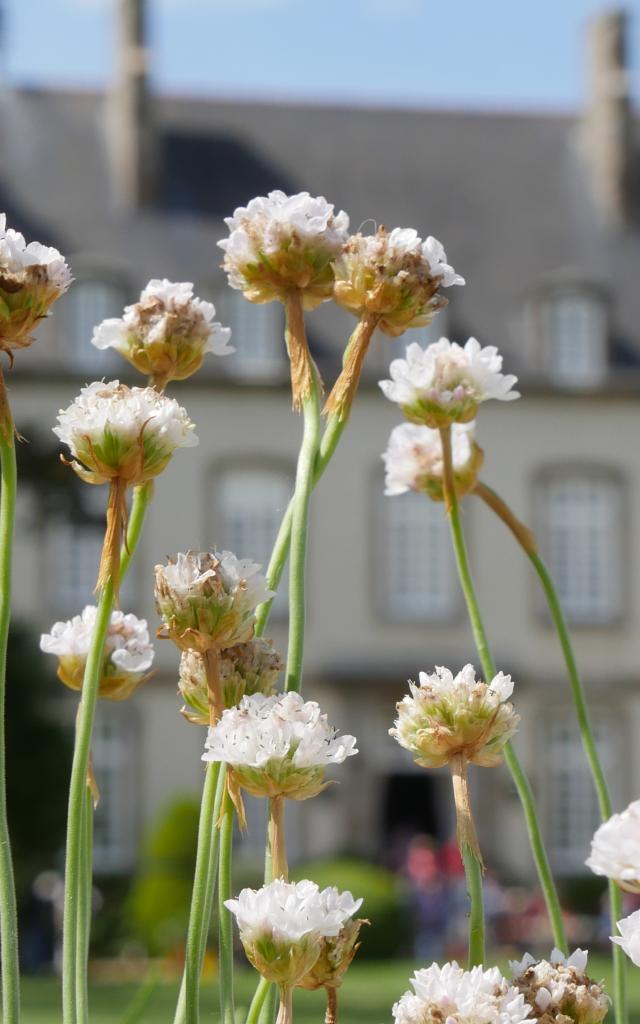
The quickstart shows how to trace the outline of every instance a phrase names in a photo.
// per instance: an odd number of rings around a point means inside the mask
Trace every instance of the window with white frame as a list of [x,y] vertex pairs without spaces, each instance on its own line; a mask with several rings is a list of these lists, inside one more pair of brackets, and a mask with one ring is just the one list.
[[121,364],[121,358],[112,350],[98,350],[91,343],[94,328],[104,319],[121,316],[126,302],[126,296],[123,287],[117,281],[95,277],[81,277],[75,281],[64,300],[66,354],[68,362],[80,371],[86,369],[98,374],[111,372]]
[[[546,788],[548,831],[550,842],[550,851],[554,867],[559,874],[587,873],[584,862],[589,852],[592,835],[601,822],[596,794],[591,776],[587,769],[580,733],[572,710],[554,711],[545,718],[547,742],[546,761],[548,774]],[[619,719],[603,710],[593,717],[594,736],[604,771],[615,793],[619,785],[620,743],[622,739]]]
[[136,849],[136,812],[134,786],[137,775],[133,761],[136,747],[132,733],[135,727],[135,720],[129,709],[100,702],[96,717],[92,743],[93,769],[100,795],[100,799],[94,818],[94,860],[96,872],[102,874],[117,874],[129,871],[134,864]]
[[621,610],[623,591],[622,516],[622,490],[620,482],[611,477],[594,474],[569,474],[549,478],[540,489],[541,494],[543,538],[550,569],[567,619],[574,624],[605,625],[616,619]]
[[231,343],[236,351],[224,359],[224,367],[236,376],[257,381],[276,379],[285,376],[287,363],[284,336],[284,318],[281,304],[275,301],[262,304],[250,303],[239,290],[226,289],[216,304],[218,314],[222,322],[231,328],[232,335]]
[[[233,551],[239,558],[249,558],[261,564],[266,571],[281,521],[291,496],[293,487],[292,475],[282,468],[245,467],[226,471],[215,478],[213,486],[215,541],[217,547]],[[286,574],[274,600],[273,611],[280,614],[286,613],[287,603]]]
[[386,617],[398,621],[445,621],[455,615],[459,608],[460,592],[443,505],[431,501],[421,494],[411,492],[398,496],[381,498],[378,545],[380,574],[378,588],[381,610]]
[[576,387],[587,387],[598,383],[605,375],[607,363],[607,334],[608,330],[606,305],[598,293],[577,289],[567,289],[553,294],[543,303],[543,331],[546,344],[547,364],[550,375],[558,382]]

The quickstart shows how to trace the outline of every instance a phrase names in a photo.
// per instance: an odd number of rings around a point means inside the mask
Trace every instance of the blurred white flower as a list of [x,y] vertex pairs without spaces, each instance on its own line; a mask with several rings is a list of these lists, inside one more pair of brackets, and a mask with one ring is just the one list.
[[611,941],[619,945],[636,966],[640,967],[640,910],[637,910],[629,916],[617,922],[617,927],[620,933],[619,935],[611,936]]
[[385,397],[399,405],[407,418],[413,422],[437,428],[456,422],[468,422],[475,417],[479,404],[490,399],[509,401],[519,397],[519,393],[511,389],[518,379],[514,375],[502,375],[502,358],[494,346],[481,347],[476,338],[470,338],[463,347],[444,338],[423,349],[415,342],[407,347],[406,358],[393,360],[390,366],[390,379],[381,381],[380,386]]
[[610,1001],[601,984],[594,983],[586,974],[588,955],[587,950],[577,949],[567,958],[555,947],[548,961],[536,959],[526,953],[523,960],[510,962],[516,985],[523,996],[545,1022],[556,1021],[560,1024],[566,1024],[567,1019],[579,1024],[600,1024],[608,1012]]
[[[105,647],[101,681],[99,685],[99,696],[111,700],[124,700],[146,679],[154,657],[154,650],[149,637],[147,621],[114,609],[111,616]],[[81,690],[85,667],[95,625],[97,610],[95,606],[86,606],[80,615],[74,616],[71,620],[54,623],[50,633],[41,635],[40,646],[44,652],[56,655],[58,659],[58,676],[70,689]]]
[[516,731],[520,719],[509,700],[513,690],[513,683],[510,676],[498,673],[489,684],[476,679],[474,667],[468,663],[456,676],[447,668],[438,666],[433,674],[420,673],[418,685],[410,681],[410,692],[397,705],[398,718],[389,733],[403,747],[411,752],[419,765],[431,768],[439,767],[449,762],[453,756],[463,755],[467,761],[483,766],[494,766],[500,762],[504,745]]
[[189,552],[179,553],[165,565],[155,565],[155,594],[157,610],[171,639],[183,650],[197,650],[202,652],[215,648],[221,650],[249,640],[253,634],[255,608],[273,595],[260,571],[261,566],[248,559],[239,559],[231,552]]
[[229,344],[231,330],[214,321],[215,309],[213,304],[196,298],[193,293],[193,284],[189,282],[173,283],[167,280],[152,279],[143,290],[137,303],[127,306],[121,318],[106,319],[94,329],[92,344],[99,349],[114,348],[139,371],[152,377],[156,386],[163,386],[170,380],[181,380],[190,376],[200,368],[206,353],[225,355],[235,351]]
[[84,387],[72,404],[59,412],[53,432],[69,447],[74,458],[72,466],[82,479],[99,484],[118,478],[131,485],[136,485],[150,480],[162,471],[177,448],[197,445],[198,441],[193,424],[184,409],[174,400],[159,394],[152,388],[131,388],[116,381],[107,383],[99,381]]
[[603,875],[614,880],[623,888],[632,892],[640,892],[640,800],[636,800],[629,805],[625,811],[613,815],[596,830],[591,843],[591,853],[585,863],[596,875]]
[[324,787],[325,767],[345,762],[346,758],[357,753],[355,737],[349,735],[339,736],[338,731],[332,727],[316,702],[304,700],[297,692],[289,692],[271,697],[258,693],[243,698],[238,707],[225,710],[219,722],[209,729],[203,760],[224,762],[230,765],[239,783],[250,793],[257,796],[283,796],[298,800],[314,796]]
[[[436,501],[444,500],[442,442],[440,432],[429,427],[412,423],[404,423],[393,428],[386,451],[381,455],[385,465],[385,496],[396,496],[411,490],[423,492]],[[454,480],[457,494],[460,498],[474,487],[483,459],[482,451],[475,442],[475,423],[453,424],[451,437]]]
[[411,982],[414,992],[407,991],[392,1009],[395,1024],[435,1024],[440,1021],[446,1024],[524,1024],[535,1024],[531,1017],[532,1010],[523,997],[503,976],[496,966],[485,971],[480,965],[466,972],[454,961],[440,967],[437,963],[416,972]]

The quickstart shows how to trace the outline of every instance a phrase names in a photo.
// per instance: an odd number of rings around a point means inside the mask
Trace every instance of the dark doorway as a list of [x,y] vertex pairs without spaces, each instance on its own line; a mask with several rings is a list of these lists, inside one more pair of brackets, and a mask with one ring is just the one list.
[[449,838],[449,821],[442,811],[441,787],[442,781],[433,774],[425,772],[394,774],[386,779],[380,825],[383,857],[385,861],[394,860],[415,835],[427,835],[439,844]]

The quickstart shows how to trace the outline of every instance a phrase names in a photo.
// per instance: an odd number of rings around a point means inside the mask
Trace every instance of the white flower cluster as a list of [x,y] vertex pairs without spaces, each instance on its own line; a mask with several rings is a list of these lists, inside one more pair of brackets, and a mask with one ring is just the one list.
[[598,828],[592,839],[590,855],[585,864],[597,875],[603,875],[616,881],[622,888],[635,892],[640,892],[640,799],[630,804],[626,810],[621,813],[615,814]]
[[354,900],[350,892],[341,893],[334,887],[328,887],[322,890],[312,881],[286,882],[280,878],[258,890],[243,889],[237,899],[228,900],[225,905],[235,916],[243,941],[253,942],[265,938],[270,938],[276,943],[295,943],[312,933],[317,938],[337,936],[348,920],[355,914],[362,904],[362,899]]
[[[385,465],[385,496],[396,496],[411,490],[425,493],[435,500],[443,500],[443,456],[441,435],[439,431],[423,425],[406,422],[393,428],[386,451],[381,455]],[[475,423],[454,424],[451,436],[453,472],[457,495],[461,496],[474,486],[477,472],[484,456],[475,442]]]
[[611,941],[619,945],[636,966],[640,968],[640,910],[637,910],[629,916],[617,922],[617,927],[620,934],[611,937]]
[[502,358],[494,346],[481,347],[476,338],[470,338],[463,347],[442,337],[439,341],[423,349],[415,342],[407,347],[406,358],[393,360],[389,367],[390,379],[381,381],[380,386],[385,397],[399,405],[407,418],[413,422],[437,428],[456,422],[468,422],[474,418],[479,404],[490,399],[509,401],[519,397],[519,393],[512,389],[517,379],[514,375],[502,375]]
[[49,284],[61,295],[68,289],[72,281],[71,272],[64,258],[56,248],[47,246],[35,241],[27,244],[24,237],[21,233],[6,227],[6,216],[3,212],[0,216],[0,288],[2,288],[2,279],[8,276],[16,279],[16,283],[27,281],[29,274],[44,277]]
[[193,284],[189,282],[173,283],[166,279],[152,279],[141,293],[139,301],[126,307],[122,317],[106,319],[94,329],[92,344],[100,350],[114,348],[142,373],[149,374],[163,384],[168,380],[181,380],[192,375],[200,366],[206,353],[225,355],[234,351],[229,342],[231,330],[214,321],[215,309],[214,304],[196,298],[193,293]]
[[521,961],[511,961],[510,965],[517,987],[542,1021],[573,1021],[577,1024],[600,1024],[608,1011],[610,1002],[601,985],[592,981],[586,974],[588,955],[587,950],[577,949],[567,958],[555,947],[548,961],[536,959],[527,953]]
[[513,691],[513,683],[510,676],[498,673],[489,684],[476,679],[474,667],[468,663],[455,677],[448,668],[437,666],[433,675],[421,671],[418,685],[410,681],[410,691],[397,706],[398,717],[389,734],[402,746],[413,754],[417,763],[425,767],[438,767],[444,765],[455,755],[463,754],[466,760],[482,766],[494,766],[500,762],[504,745],[516,731],[519,718],[508,701]]
[[[150,640],[147,621],[115,609],[111,615],[104,651],[104,661],[99,691],[101,697],[113,700],[125,699],[142,681],[153,663],[154,650]],[[40,646],[43,651],[57,656],[59,661],[58,676],[64,683],[74,689],[81,689],[84,670],[95,626],[97,611],[96,606],[86,606],[80,615],[74,616],[71,620],[54,623],[50,633],[41,635]]]
[[485,971],[480,965],[467,972],[454,961],[440,966],[435,963],[428,968],[417,971],[411,981],[414,992],[408,990],[394,1006],[392,1011],[396,1024],[464,1024],[532,1024],[531,1009],[520,992],[506,980],[496,966]]

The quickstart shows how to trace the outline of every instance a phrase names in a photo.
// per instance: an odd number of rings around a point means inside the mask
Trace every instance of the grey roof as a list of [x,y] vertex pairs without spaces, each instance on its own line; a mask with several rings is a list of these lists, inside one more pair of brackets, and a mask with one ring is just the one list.
[[[522,356],[521,315],[525,296],[556,273],[570,274],[606,290],[612,302],[615,349],[620,362],[635,361],[640,345],[640,236],[634,227],[617,231],[601,223],[580,151],[578,118],[565,116],[306,106],[157,98],[156,112],[159,134],[159,188],[157,208],[131,215],[118,210],[111,200],[106,99],[97,94],[33,91],[5,92],[0,99],[3,145],[0,154],[0,205],[31,234],[61,246],[73,261],[108,263],[128,276],[133,294],[151,275],[210,282],[219,273],[216,241],[224,232],[220,219],[249,198],[275,187],[320,193],[348,211],[354,228],[371,218],[388,226],[411,226],[442,239],[451,262],[467,279],[467,287],[448,290],[452,301],[450,333],[457,338],[472,334],[507,351],[515,368]],[[343,339],[345,321],[341,312],[325,308],[315,321],[318,348],[335,348]]]

